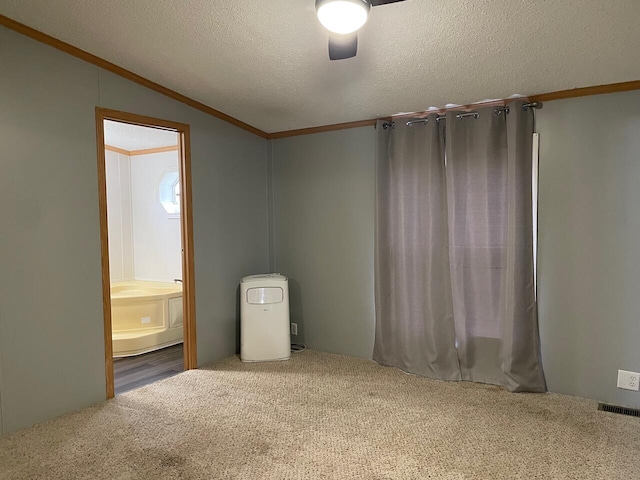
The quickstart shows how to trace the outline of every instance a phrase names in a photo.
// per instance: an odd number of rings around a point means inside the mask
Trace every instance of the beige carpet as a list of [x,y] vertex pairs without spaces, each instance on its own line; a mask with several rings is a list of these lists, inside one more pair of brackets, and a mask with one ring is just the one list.
[[295,355],[289,363],[243,364],[233,357],[206,369],[187,372],[106,402],[0,439],[0,479],[386,479],[640,479],[640,419],[596,411],[595,402],[556,395],[512,394],[495,387],[432,381],[361,360],[309,351]]

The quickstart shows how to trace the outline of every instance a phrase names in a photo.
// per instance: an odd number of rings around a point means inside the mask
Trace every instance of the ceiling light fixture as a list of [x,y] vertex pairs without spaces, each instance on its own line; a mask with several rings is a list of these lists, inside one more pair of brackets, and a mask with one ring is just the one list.
[[363,26],[367,21],[371,5],[370,0],[316,0],[316,5],[317,15],[320,22],[326,29],[334,33],[343,35],[355,32]]

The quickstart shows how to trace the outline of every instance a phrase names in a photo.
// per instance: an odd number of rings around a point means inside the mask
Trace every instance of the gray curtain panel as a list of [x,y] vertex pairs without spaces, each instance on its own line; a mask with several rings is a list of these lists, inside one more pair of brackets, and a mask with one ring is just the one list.
[[375,293],[376,327],[374,358],[377,362],[436,379],[457,380],[461,379],[456,350],[449,268],[446,191],[443,138],[433,115],[427,124],[417,124],[409,128],[402,122],[396,122],[396,128],[383,129],[383,122],[378,123],[376,216]]
[[[432,116],[428,124],[409,127],[398,121],[395,129],[384,130],[378,124],[376,239],[376,335],[374,359],[382,364],[399,367],[406,371],[444,380],[463,380],[502,385],[513,391],[546,391],[541,365],[533,273],[532,162],[533,112],[522,110],[522,102],[513,102],[509,114],[491,107],[480,109],[478,118],[457,118],[457,112],[450,112],[439,126]],[[443,150],[446,136],[446,159]]]
[[455,112],[448,113],[446,122],[447,148],[447,181],[451,278],[458,355],[463,380],[503,385],[512,391],[546,391],[539,355],[539,338],[534,283],[532,198],[532,158],[533,112],[522,110],[523,102],[513,102],[508,115],[502,110],[489,107],[479,110],[479,118],[469,117],[458,119]]

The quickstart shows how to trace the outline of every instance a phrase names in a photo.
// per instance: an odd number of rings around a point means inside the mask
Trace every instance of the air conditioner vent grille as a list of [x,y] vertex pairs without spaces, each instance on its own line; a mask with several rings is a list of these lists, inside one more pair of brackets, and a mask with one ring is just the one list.
[[640,409],[636,409],[611,405],[600,403],[598,406],[598,410],[603,411],[619,414],[637,417],[640,417]]

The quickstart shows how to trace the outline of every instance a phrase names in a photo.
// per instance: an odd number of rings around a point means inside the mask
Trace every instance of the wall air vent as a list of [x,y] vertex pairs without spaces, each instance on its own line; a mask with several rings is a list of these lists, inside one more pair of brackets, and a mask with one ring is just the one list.
[[597,406],[599,411],[604,411],[619,414],[637,417],[640,417],[640,409],[636,409],[630,408],[611,405],[601,403]]

